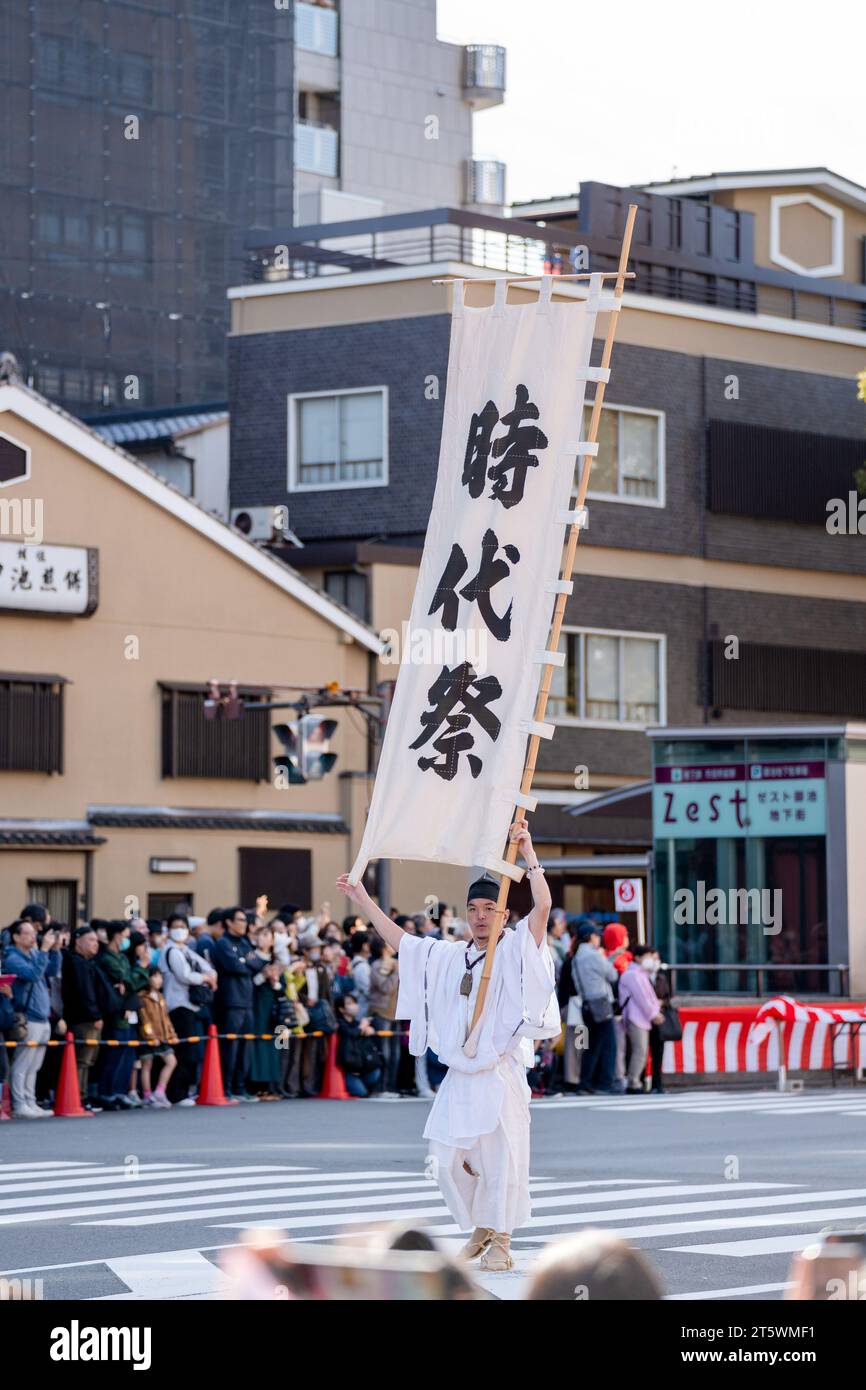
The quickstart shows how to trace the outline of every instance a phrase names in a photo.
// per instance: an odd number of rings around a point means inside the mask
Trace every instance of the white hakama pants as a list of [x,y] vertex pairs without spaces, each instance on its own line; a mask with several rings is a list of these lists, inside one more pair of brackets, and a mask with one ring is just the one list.
[[[435,1103],[425,1128],[429,1153],[435,1160],[435,1173],[442,1196],[457,1225],[464,1231],[482,1227],[509,1234],[528,1223],[530,1216],[529,1179],[530,1130],[529,1093],[524,1066],[517,1056],[509,1055],[501,1059],[495,1072],[505,1085],[498,1121],[492,1131],[471,1137],[427,1135],[438,1130],[434,1117]],[[447,1101],[446,1089],[453,1073],[448,1072],[437,1095]],[[481,1072],[472,1078],[475,1085],[483,1085],[486,1076],[493,1080],[492,1074]]]

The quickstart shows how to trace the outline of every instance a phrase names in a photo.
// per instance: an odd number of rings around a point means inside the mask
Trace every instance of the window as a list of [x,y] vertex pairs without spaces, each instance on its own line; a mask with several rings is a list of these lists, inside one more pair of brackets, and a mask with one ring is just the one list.
[[856,474],[864,463],[863,439],[754,425],[711,418],[708,423],[708,508],[713,513],[827,526],[829,498],[847,498],[849,491],[857,487]]
[[368,609],[368,584],[366,574],[352,570],[324,572],[324,587],[327,594],[366,622]]
[[114,57],[114,77],[115,89],[118,95],[144,105],[151,105],[153,97],[153,69],[152,60],[149,55],[129,52],[121,52]]
[[710,702],[715,708],[818,716],[823,715],[859,719],[866,718],[866,651],[775,645],[741,641],[737,661],[726,659],[724,640],[717,639],[709,644]]
[[335,393],[318,392],[289,396],[289,489],[294,490],[384,485],[388,480],[387,420],[388,394],[386,386],[373,389],[364,388]]
[[188,916],[192,913],[194,902],[192,894],[181,892],[173,893],[148,893],[147,906],[147,918],[164,922],[178,910]]
[[[245,710],[239,718],[206,720],[204,716],[205,685],[199,687],[162,683],[162,776],[232,779],[268,781],[271,774],[271,732],[269,714]],[[239,692],[244,701],[261,701],[264,697],[262,690],[252,691],[241,688]]]
[[[620,406],[603,406],[601,413],[598,439],[599,451],[592,463],[588,496],[656,506],[664,506],[664,413],[638,410]],[[584,436],[588,431],[592,405],[584,406]],[[579,482],[581,460],[577,460],[575,474],[575,492]]]
[[63,772],[63,687],[66,681],[59,676],[6,675],[0,674],[0,771]]
[[54,924],[58,923],[73,927],[77,924],[78,885],[76,880],[37,881],[28,879],[27,888],[27,903],[37,903],[47,907],[51,915]]
[[288,848],[239,848],[240,903],[245,907],[252,908],[259,895],[266,894],[272,907],[277,908],[284,903],[293,902],[306,909],[312,907],[311,851],[306,849]]
[[77,36],[71,39],[67,36],[43,34],[38,42],[36,53],[39,79],[48,86],[61,88],[65,90],[89,95],[98,89],[101,71],[101,54],[99,46],[91,40]]
[[110,260],[112,274],[145,279],[150,272],[149,253],[149,222],[143,215],[130,212],[117,212],[109,215],[104,228],[104,249]]
[[612,725],[642,728],[648,725],[665,723],[665,662],[664,637],[656,634],[607,632],[593,629],[562,629],[566,661],[563,667],[553,669],[549,706],[551,716],[563,722],[578,722],[591,725]]

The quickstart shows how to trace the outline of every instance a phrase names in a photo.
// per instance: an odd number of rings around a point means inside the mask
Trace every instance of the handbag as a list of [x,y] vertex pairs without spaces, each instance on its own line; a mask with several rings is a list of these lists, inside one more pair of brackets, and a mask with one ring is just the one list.
[[599,996],[584,1001],[584,1018],[588,1010],[590,1020],[596,1024],[611,1020],[615,1017],[612,1001],[605,997]]
[[[213,988],[203,983],[193,983],[188,986],[188,996],[191,1007],[200,1008],[211,1004],[214,997]],[[170,957],[172,949],[183,949],[176,947],[170,947],[167,952],[166,961],[170,968]]]
[[583,1023],[582,1000],[576,966],[577,966],[576,955],[571,959],[571,975],[575,993],[568,999],[565,1020],[566,1027],[580,1028]]
[[658,1025],[659,1037],[664,1042],[676,1042],[682,1039],[683,1033],[681,1021],[678,1009],[671,1004],[663,1010],[663,1022]]
[[26,1011],[31,999],[35,986],[35,981],[32,981],[21,1010],[15,1010],[12,1027],[8,1031],[11,1041],[21,1042],[27,1040],[27,1016]]
[[[593,998],[584,998],[582,1009],[582,1017],[586,1022],[601,1023],[612,1019],[614,1015],[613,1005],[610,999],[604,996],[597,996]],[[576,955],[573,964],[576,971],[575,983],[579,985],[579,970]]]

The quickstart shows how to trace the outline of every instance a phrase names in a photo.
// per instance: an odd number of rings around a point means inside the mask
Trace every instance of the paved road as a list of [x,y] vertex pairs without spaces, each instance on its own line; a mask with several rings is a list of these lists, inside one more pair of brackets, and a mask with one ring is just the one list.
[[[299,1240],[329,1243],[386,1217],[407,1216],[457,1246],[461,1239],[424,1169],[424,1101],[306,1102],[107,1115],[87,1120],[16,1121],[0,1130],[0,1273],[42,1279],[45,1299],[207,1298],[221,1288],[220,1251],[251,1224],[283,1227]],[[616,1230],[649,1252],[671,1298],[779,1300],[792,1254],[823,1228],[863,1227],[866,1222],[866,1092],[818,1091],[796,1095],[700,1091],[641,1098],[572,1098],[532,1103],[532,1222],[514,1237],[518,1274],[487,1276],[488,1287],[501,1298],[519,1298],[527,1267],[542,1244],[593,1223]]]

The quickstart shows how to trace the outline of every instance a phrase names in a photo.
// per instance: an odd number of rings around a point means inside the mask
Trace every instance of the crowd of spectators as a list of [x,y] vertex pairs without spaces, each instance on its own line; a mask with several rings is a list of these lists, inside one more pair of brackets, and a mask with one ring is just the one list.
[[[336,1062],[352,1097],[433,1096],[445,1072],[434,1052],[413,1059],[406,1048],[406,1025],[396,1017],[399,982],[398,955],[356,914],[335,921],[327,902],[314,914],[287,902],[274,913],[261,898],[254,909],[216,907],[203,919],[180,907],[165,919],[93,919],[72,928],[53,922],[46,907],[31,902],[0,936],[0,1045],[0,1081],[15,1117],[35,1119],[52,1115],[63,1049],[45,1045],[73,1035],[81,1105],[92,1112],[195,1105],[209,1026],[215,1023],[220,1039],[221,1072],[227,1099],[248,1104],[319,1096],[331,1039],[336,1034]],[[662,1030],[673,1011],[657,951],[629,943],[625,926],[593,915],[574,918],[554,908],[548,932],[564,1026],[562,1038],[538,1045],[530,1083],[536,1093],[645,1093],[647,1057],[651,1057],[653,1089],[661,1090]],[[408,932],[459,941],[468,938],[469,926],[442,902],[409,917],[392,908],[391,917]]]

